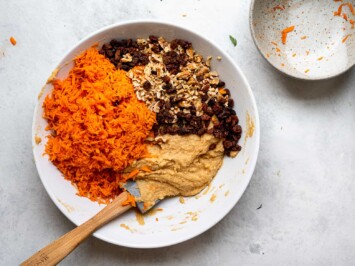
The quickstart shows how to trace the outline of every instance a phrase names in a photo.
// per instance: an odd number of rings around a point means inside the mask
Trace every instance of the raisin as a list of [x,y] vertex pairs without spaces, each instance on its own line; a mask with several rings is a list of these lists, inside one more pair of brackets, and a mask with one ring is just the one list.
[[224,87],[225,86],[225,82],[221,81],[220,80],[217,86],[220,87]]
[[212,143],[211,145],[210,143],[209,150],[214,150],[216,148],[216,144],[215,143]]
[[149,90],[151,87],[151,83],[149,81],[145,81],[143,84],[143,88],[146,90]]
[[206,101],[208,100],[208,95],[205,94],[201,96],[201,101],[205,102]]
[[234,108],[234,100],[230,98],[228,101],[228,106],[232,108],[233,106]]
[[211,118],[209,115],[205,114],[204,113],[201,117],[202,120],[205,121],[209,121]]
[[155,43],[158,42],[158,37],[154,35],[150,35],[149,38],[149,39],[151,43]]

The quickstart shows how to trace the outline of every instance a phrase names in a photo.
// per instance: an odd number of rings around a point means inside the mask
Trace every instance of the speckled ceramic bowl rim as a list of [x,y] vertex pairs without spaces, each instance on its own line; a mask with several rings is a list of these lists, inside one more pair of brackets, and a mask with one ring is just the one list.
[[[259,152],[260,142],[260,126],[258,110],[255,99],[250,86],[244,74],[231,57],[222,49],[212,41],[191,30],[172,23],[159,20],[131,20],[109,25],[98,30],[88,35],[88,36],[81,40],[66,52],[61,58],[61,62],[56,67],[60,67],[63,62],[63,58],[65,58],[74,50],[89,39],[98,34],[112,29],[116,27],[121,26],[136,24],[148,23],[160,25],[177,28],[191,33],[209,43],[220,51],[221,55],[229,60],[240,76],[243,83],[244,83],[247,93],[250,98],[252,108],[255,110],[254,119],[255,127],[254,136],[253,136],[255,144],[255,155],[252,160],[249,161],[250,167],[248,173],[244,174],[247,176],[247,181],[241,189],[242,193],[233,199],[233,204],[230,205],[222,210],[220,215],[212,216],[211,217],[212,222],[207,226],[201,226],[201,229],[185,237],[180,237],[179,239],[158,245],[149,245],[145,244],[132,246],[128,245],[124,245],[125,247],[138,248],[159,248],[174,245],[191,239],[203,233],[211,228],[225,217],[238,202],[249,184],[252,176],[254,172]],[[67,213],[62,211],[62,207],[56,198],[54,194],[47,185],[45,180],[39,175],[42,183],[51,199],[58,208],[67,218],[75,224],[78,225]],[[36,120],[34,115],[32,127],[32,147],[36,145],[35,141],[36,131]],[[96,232],[92,235],[104,241],[117,245],[118,244],[100,234]],[[33,114],[38,113],[38,108],[43,108],[37,103]],[[36,160],[35,160],[37,171],[39,167]],[[33,153],[35,157],[34,150]]]
[[313,78],[309,77],[310,78],[296,76],[284,71],[284,68],[281,68],[268,59],[262,51],[257,41],[257,40],[254,29],[253,22],[253,14],[254,10],[255,2],[261,0],[251,0],[251,2],[249,12],[249,26],[253,41],[257,49],[264,59],[279,71],[289,77],[291,77],[299,80],[312,81],[326,80],[334,78],[343,74],[353,67],[355,65],[355,61],[353,65],[349,65],[349,67],[335,74],[329,76],[317,78]]

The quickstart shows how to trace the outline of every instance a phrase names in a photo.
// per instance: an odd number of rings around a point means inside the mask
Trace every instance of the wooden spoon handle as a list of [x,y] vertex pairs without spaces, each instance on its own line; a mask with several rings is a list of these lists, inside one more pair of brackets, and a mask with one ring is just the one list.
[[95,231],[102,226],[116,217],[130,209],[131,207],[130,205],[122,206],[122,202],[123,202],[127,199],[128,193],[124,192],[117,197],[109,204],[92,218],[64,235],[51,243],[37,252],[21,264],[22,266],[29,265],[55,265],[58,263],[74,250],[77,246]]

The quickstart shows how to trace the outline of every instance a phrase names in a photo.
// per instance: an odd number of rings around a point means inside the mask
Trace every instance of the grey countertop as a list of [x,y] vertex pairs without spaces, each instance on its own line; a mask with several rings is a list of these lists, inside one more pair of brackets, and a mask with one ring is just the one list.
[[[136,19],[157,19],[173,22],[192,29],[213,40],[229,53],[246,75],[254,92],[259,109],[261,125],[261,142],[259,158],[251,183],[237,205],[221,222],[205,233],[189,241],[167,248],[148,250],[132,249],[112,245],[91,237],[60,264],[63,265],[354,265],[355,253],[355,68],[331,81],[305,82],[286,77],[274,70],[258,53],[252,41],[248,25],[249,0],[229,1],[156,0],[146,1],[78,1],[0,0],[0,155],[0,265],[16,265],[42,247],[74,227],[72,223],[57,209],[48,196],[37,174],[32,154],[31,141],[31,123],[38,92],[64,53],[86,35],[104,26],[120,21]],[[234,48],[229,39],[230,34],[238,39],[238,46]],[[14,36],[18,42],[15,47],[9,43],[9,36]]]

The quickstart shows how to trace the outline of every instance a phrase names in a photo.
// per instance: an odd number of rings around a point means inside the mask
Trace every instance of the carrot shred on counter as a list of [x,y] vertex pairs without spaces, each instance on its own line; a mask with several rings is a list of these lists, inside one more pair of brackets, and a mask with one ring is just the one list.
[[351,27],[353,30],[355,27],[355,21],[352,19],[349,20],[349,21],[352,26]]
[[44,116],[48,122],[47,130],[51,130],[45,150],[53,164],[61,171],[66,179],[71,181],[78,189],[78,195],[87,197],[92,200],[103,203],[107,203],[120,193],[119,184],[125,180],[121,171],[137,159],[148,156],[147,146],[144,142],[149,134],[156,119],[155,114],[148,109],[145,104],[136,98],[131,80],[126,76],[126,72],[122,70],[117,70],[111,62],[98,52],[96,48],[92,47],[74,59],[74,65],[66,79],[62,80],[55,79],[52,83],[54,88],[51,95],[47,96],[43,104]]
[[11,43],[14,47],[17,43],[16,39],[12,36],[11,35],[10,40]]
[[291,26],[289,27],[288,27],[283,30],[282,30],[281,34],[282,32],[282,43],[285,44],[286,44],[287,38],[287,34],[293,31],[294,31],[295,27],[296,26]]

